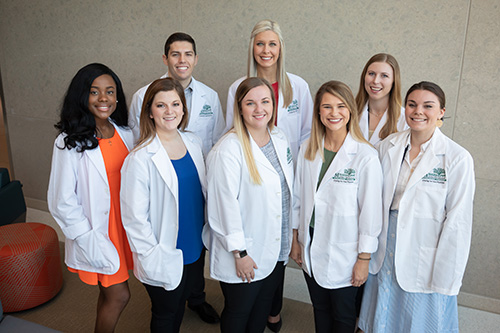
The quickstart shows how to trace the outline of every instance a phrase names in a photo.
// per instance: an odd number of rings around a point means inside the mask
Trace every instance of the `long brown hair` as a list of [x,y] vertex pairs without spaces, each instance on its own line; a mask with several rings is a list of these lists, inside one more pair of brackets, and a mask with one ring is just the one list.
[[358,114],[360,119],[364,108],[369,98],[368,94],[365,88],[365,77],[369,66],[373,63],[380,62],[389,64],[393,68],[394,80],[389,96],[387,121],[380,131],[379,136],[382,141],[384,139],[389,135],[398,131],[397,126],[398,121],[401,114],[401,85],[400,70],[398,62],[392,55],[385,53],[379,53],[371,57],[366,64],[361,74],[359,87],[356,99]]

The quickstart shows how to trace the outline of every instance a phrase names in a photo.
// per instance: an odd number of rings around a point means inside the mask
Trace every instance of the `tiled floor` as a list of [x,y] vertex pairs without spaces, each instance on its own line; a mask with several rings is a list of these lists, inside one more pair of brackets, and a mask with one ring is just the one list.
[[[500,314],[493,313],[460,306],[459,307],[459,318],[460,332],[465,333],[488,332],[498,332],[500,329]],[[301,271],[297,269],[287,269],[284,293],[287,298],[305,302],[310,302],[306,285]],[[34,209],[28,208],[27,217],[27,221],[44,223],[50,225],[57,231],[59,239],[63,241],[64,237],[61,230],[50,214],[46,212]],[[208,271],[205,276],[209,276]]]

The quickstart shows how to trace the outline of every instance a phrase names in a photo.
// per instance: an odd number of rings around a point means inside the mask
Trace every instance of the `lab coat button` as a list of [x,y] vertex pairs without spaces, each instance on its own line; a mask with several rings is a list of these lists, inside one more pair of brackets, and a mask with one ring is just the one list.
[[281,192],[276,192],[276,195],[279,196],[281,195]]
[[106,215],[108,215],[109,212],[107,211],[103,213]]
[[280,241],[280,238],[277,238],[274,240],[279,241]]
[[279,219],[281,218],[281,215],[277,215],[276,218]]

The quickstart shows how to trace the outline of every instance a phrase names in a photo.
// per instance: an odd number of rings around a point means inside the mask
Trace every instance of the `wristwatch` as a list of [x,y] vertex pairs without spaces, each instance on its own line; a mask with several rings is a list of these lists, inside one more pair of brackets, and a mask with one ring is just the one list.
[[238,259],[239,259],[243,258],[247,256],[247,251],[245,250],[241,250],[243,251],[235,252],[233,253],[235,258]]

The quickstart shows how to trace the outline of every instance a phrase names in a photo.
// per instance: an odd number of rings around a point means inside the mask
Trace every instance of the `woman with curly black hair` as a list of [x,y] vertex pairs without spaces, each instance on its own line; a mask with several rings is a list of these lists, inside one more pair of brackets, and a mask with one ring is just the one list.
[[65,96],[60,115],[60,121],[54,126],[60,131],[54,145],[48,195],[49,210],[65,234],[65,261],[70,271],[78,274],[83,283],[99,286],[100,292],[97,305],[96,332],[113,332],[120,315],[128,302],[130,295],[128,284],[128,270],[134,268],[130,248],[121,222],[120,205],[120,169],[134,142],[132,131],[128,127],[128,112],[121,82],[114,72],[105,65],[94,63],[81,68],[72,80]]

